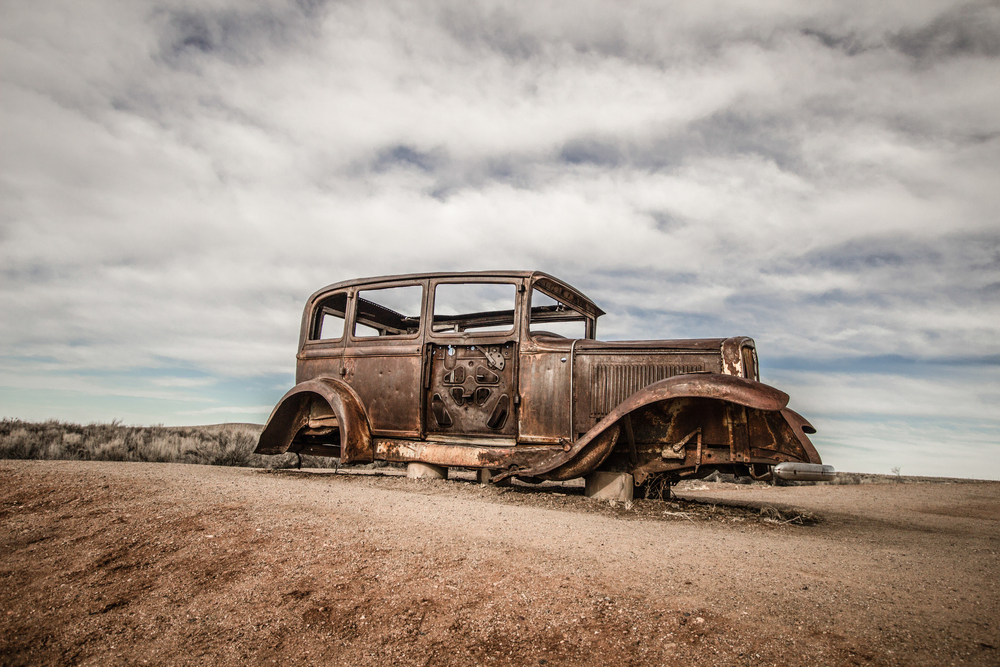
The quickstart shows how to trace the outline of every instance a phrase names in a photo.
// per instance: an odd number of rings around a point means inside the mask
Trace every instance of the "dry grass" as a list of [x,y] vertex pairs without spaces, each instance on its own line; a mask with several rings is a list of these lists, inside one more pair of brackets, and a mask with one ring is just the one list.
[[[262,468],[290,468],[299,465],[296,455],[264,456],[253,454],[262,426],[250,424],[234,424],[186,427],[140,426],[125,426],[118,422],[81,425],[54,421],[35,423],[5,418],[0,424],[0,458],[11,459],[157,462],[185,463]],[[315,468],[333,466],[333,459],[303,456],[301,466]]]

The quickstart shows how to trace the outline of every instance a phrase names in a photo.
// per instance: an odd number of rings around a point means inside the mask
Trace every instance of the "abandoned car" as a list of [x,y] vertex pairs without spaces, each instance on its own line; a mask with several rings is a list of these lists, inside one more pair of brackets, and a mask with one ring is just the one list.
[[495,483],[513,476],[528,481],[573,479],[597,472],[628,473],[639,486],[654,479],[666,484],[719,471],[762,479],[832,480],[833,468],[823,465],[807,434],[816,432],[806,420],[786,407],[788,395],[759,381],[755,344],[751,338],[603,342],[596,339],[597,319],[605,313],[577,289],[542,272],[498,271],[494,272],[413,274],[347,281],[327,286],[309,297],[302,320],[294,387],[274,407],[255,452],[272,455],[290,452],[340,458],[344,464],[381,461],[476,469]]

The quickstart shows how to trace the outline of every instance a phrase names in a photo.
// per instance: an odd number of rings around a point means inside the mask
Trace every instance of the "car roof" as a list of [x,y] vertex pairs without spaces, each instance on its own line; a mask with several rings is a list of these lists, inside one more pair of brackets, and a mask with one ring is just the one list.
[[564,281],[541,271],[473,271],[471,272],[428,272],[360,278],[334,283],[316,291],[310,298],[310,303],[330,292],[349,287],[370,287],[389,283],[435,279],[469,279],[474,281],[493,278],[514,278],[529,279],[533,282],[543,282],[542,288],[546,287],[545,283],[549,283],[558,292],[563,293],[556,295],[575,297],[589,306],[590,314],[597,316],[606,314],[595,303],[580,291]]

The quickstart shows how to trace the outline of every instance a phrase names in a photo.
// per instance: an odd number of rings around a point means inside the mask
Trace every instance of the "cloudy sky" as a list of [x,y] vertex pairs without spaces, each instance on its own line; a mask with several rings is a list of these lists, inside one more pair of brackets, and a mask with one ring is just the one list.
[[262,421],[292,382],[301,306],[318,286],[353,277],[426,270],[538,269],[559,275],[607,309],[598,334],[611,339],[752,335],[757,342],[764,381],[789,391],[794,407],[821,429],[814,439],[825,460],[843,470],[1000,478],[1000,2],[879,2],[573,2],[185,0],[0,1],[0,417],[175,424]]

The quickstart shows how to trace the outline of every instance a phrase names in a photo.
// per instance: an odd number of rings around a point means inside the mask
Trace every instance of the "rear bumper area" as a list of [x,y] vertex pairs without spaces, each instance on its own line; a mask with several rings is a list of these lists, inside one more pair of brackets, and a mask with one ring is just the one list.
[[784,462],[774,466],[772,473],[777,478],[786,481],[833,481],[836,477],[836,472],[833,466],[820,464],[793,462]]

